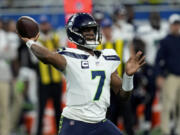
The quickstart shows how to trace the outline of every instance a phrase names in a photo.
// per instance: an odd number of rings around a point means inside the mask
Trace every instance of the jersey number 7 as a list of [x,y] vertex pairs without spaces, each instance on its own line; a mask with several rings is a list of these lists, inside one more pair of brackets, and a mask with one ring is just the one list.
[[100,79],[97,89],[96,93],[93,100],[95,101],[100,99],[101,94],[103,89],[105,78],[106,78],[105,73],[104,71],[91,71],[92,77],[92,79],[95,79],[98,75],[100,78]]

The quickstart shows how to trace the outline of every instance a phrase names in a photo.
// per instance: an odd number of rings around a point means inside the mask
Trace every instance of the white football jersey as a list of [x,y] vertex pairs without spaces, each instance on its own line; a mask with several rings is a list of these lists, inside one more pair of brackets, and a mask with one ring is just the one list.
[[66,106],[63,111],[62,115],[68,118],[82,121],[91,123],[95,123],[105,119],[107,108],[110,103],[110,85],[111,75],[117,68],[120,63],[120,59],[116,53],[113,49],[107,49],[100,51],[95,51],[99,57],[95,55],[93,56],[87,52],[82,50],[71,48],[66,48],[57,52],[64,56],[67,62],[66,68],[64,72],[67,84],[66,101]]
[[130,56],[129,47],[130,42],[131,42],[134,37],[134,29],[132,25],[124,21],[120,21],[119,26],[121,27],[116,26],[118,25],[113,25],[112,30],[113,30],[112,33],[112,37],[114,41],[121,39],[123,40],[124,47],[123,48],[123,61],[126,62],[127,62]]
[[161,40],[166,36],[167,32],[167,28],[166,24],[163,24],[159,30],[153,29],[150,25],[146,25],[139,27],[139,29],[137,31],[138,34],[141,38],[146,44],[146,62],[151,65],[154,65],[156,56],[157,55],[157,51],[159,47],[159,44],[160,40]]

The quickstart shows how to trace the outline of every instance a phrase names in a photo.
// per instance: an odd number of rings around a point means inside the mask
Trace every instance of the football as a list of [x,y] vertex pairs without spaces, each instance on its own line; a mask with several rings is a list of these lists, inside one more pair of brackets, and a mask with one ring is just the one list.
[[36,36],[39,32],[39,28],[38,23],[32,18],[27,16],[23,16],[19,18],[16,24],[16,28],[19,35],[26,38],[31,38]]

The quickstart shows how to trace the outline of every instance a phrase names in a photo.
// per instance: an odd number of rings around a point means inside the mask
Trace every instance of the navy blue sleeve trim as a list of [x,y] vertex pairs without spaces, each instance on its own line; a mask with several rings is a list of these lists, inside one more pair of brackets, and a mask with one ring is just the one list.
[[74,58],[78,59],[82,59],[87,60],[89,56],[90,55],[78,54],[72,52],[62,51],[57,53],[59,53],[59,54],[68,56]]
[[60,52],[66,50],[66,48],[64,47],[60,47],[62,48],[58,48],[57,51],[58,52]]
[[120,58],[116,55],[103,56],[105,55],[102,56],[106,59],[105,60],[120,61]]

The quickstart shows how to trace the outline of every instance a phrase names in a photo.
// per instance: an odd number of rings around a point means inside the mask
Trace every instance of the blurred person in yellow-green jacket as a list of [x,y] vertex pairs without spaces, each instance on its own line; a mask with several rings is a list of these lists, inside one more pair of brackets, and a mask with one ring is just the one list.
[[[100,50],[105,49],[113,49],[116,51],[122,62],[117,69],[118,74],[122,77],[123,69],[123,52],[124,46],[123,41],[122,39],[118,39],[114,40],[113,38],[112,31],[112,21],[110,17],[105,17],[101,22],[100,24],[102,28],[102,34],[103,32],[102,39],[102,44],[98,45],[96,49]],[[132,127],[133,125],[131,117],[132,116],[131,113],[130,103],[129,101],[125,102],[119,100],[111,90],[111,104],[109,110],[107,114],[110,120],[117,125],[118,123],[118,119],[121,114],[124,120],[125,130],[128,135],[134,135],[133,127]]]
[[[45,65],[44,63],[40,62],[38,64],[38,100],[39,104],[38,113],[38,118],[37,135],[42,135],[43,120],[44,112],[48,99],[52,99],[53,101],[55,113],[56,123],[56,129],[58,129],[61,112],[60,106],[61,104],[61,87],[62,81],[61,83],[62,76],[60,72],[52,66],[50,65]],[[55,51],[59,48],[59,44],[60,40],[58,35],[53,31],[52,30],[51,24],[49,22],[47,17],[45,16],[41,16],[40,21],[40,27],[41,33],[39,39],[39,43],[43,45],[51,51]]]

